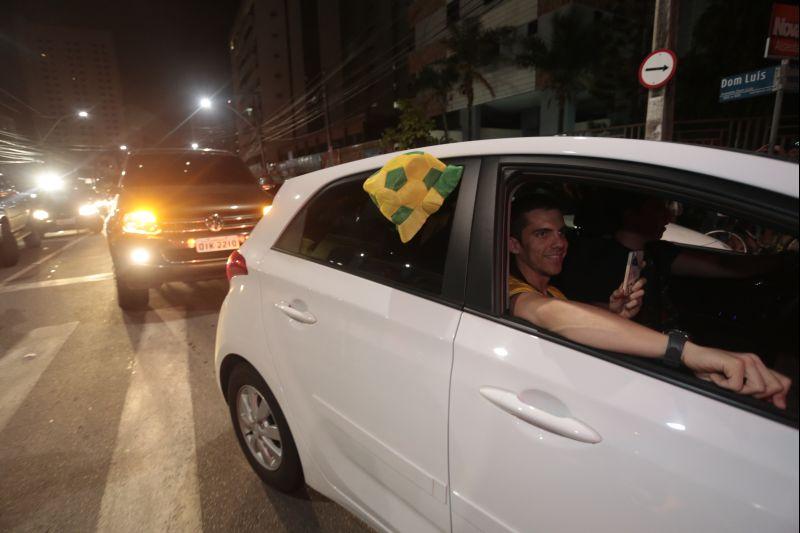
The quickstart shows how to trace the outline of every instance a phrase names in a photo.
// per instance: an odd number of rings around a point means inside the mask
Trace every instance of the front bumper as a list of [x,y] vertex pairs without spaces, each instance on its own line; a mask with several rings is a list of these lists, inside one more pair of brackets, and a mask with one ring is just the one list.
[[[155,288],[166,282],[181,281],[199,281],[224,278],[227,258],[234,250],[229,250],[207,253],[196,253],[189,240],[152,237],[125,234],[109,240],[116,276],[132,288]],[[137,252],[148,258],[143,261],[134,259]],[[247,238],[247,234],[238,234],[240,244]]]

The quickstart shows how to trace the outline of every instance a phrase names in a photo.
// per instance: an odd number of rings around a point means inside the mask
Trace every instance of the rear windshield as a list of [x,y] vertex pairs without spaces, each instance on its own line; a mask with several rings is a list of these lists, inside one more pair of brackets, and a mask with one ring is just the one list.
[[255,179],[243,162],[236,157],[205,154],[140,154],[131,156],[127,163],[122,183],[126,186],[213,185],[246,184],[255,184]]

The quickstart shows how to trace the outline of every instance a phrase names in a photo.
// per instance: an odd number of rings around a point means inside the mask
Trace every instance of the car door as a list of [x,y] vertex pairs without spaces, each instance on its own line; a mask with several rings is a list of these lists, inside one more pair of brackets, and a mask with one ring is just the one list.
[[304,446],[337,498],[369,515],[390,529],[412,531],[450,530],[448,497],[447,446],[448,397],[453,342],[461,314],[468,236],[478,168],[477,160],[446,162],[465,166],[460,186],[408,244],[402,244],[393,226],[385,220],[361,187],[369,173],[347,177],[330,184],[312,198],[286,230],[266,260],[270,266],[261,279],[264,316],[271,351],[277,355],[277,369],[285,396],[289,424],[298,428]]
[[[551,158],[546,159],[494,158],[484,161],[474,225],[495,230],[473,231],[465,311],[456,336],[452,382],[449,444],[453,531],[790,531],[798,528],[798,423],[729,396],[674,374],[660,374],[657,361],[649,364],[589,349],[507,316],[501,296],[504,277],[501,240],[505,238],[503,183],[510,167],[524,163],[549,174],[569,166],[569,173],[618,168],[609,162]],[[626,174],[642,172],[651,187],[682,181],[670,171],[643,170],[619,163]],[[691,176],[697,187],[709,180]]]

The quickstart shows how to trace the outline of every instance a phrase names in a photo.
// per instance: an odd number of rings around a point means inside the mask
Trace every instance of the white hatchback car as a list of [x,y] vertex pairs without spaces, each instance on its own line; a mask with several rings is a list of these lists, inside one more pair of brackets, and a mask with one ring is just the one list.
[[694,231],[752,231],[771,236],[778,270],[754,276],[717,279],[668,276],[647,283],[660,326],[678,324],[701,343],[753,353],[797,382],[798,354],[797,297],[798,165],[750,155],[685,145],[639,141],[556,137],[490,140],[436,146],[423,149],[448,164],[464,166],[460,185],[408,244],[402,244],[392,224],[383,218],[362,188],[363,181],[393,157],[389,154],[333,167],[286,181],[268,214],[229,261],[230,290],[221,310],[215,350],[219,382],[244,454],[265,483],[290,491],[305,482],[382,531],[798,531],[798,436],[797,389],[793,385],[786,410],[728,392],[659,360],[621,356],[584,346],[510,316],[507,297],[509,204],[520,187],[562,195],[578,230],[589,233],[603,225],[590,215],[607,193],[637,192],[682,204],[679,224]]

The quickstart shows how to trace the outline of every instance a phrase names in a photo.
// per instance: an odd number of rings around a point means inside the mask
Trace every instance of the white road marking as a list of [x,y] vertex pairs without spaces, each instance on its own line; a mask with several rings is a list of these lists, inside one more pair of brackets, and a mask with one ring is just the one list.
[[83,283],[109,280],[114,278],[113,273],[103,273],[77,277],[41,281],[37,282],[23,283],[8,285],[0,285],[0,294],[25,290],[61,286]]
[[87,237],[86,235],[81,237],[70,242],[59,249],[38,260],[0,282],[0,287],[1,287],[14,280],[22,276],[34,268],[38,266],[73,246]]
[[[80,322],[71,322],[63,324],[33,329],[12,347],[6,351],[0,345],[0,432],[4,429],[6,425],[33,388],[56,355],[77,327]],[[36,353],[36,357],[26,357],[32,353]]]
[[183,312],[147,311],[157,314],[161,320],[141,324],[133,337],[135,356],[128,368],[132,374],[119,424],[115,448],[106,483],[96,530],[103,532],[138,531],[201,531],[202,523],[197,466],[195,434],[188,359],[190,355],[186,331],[186,318]]

